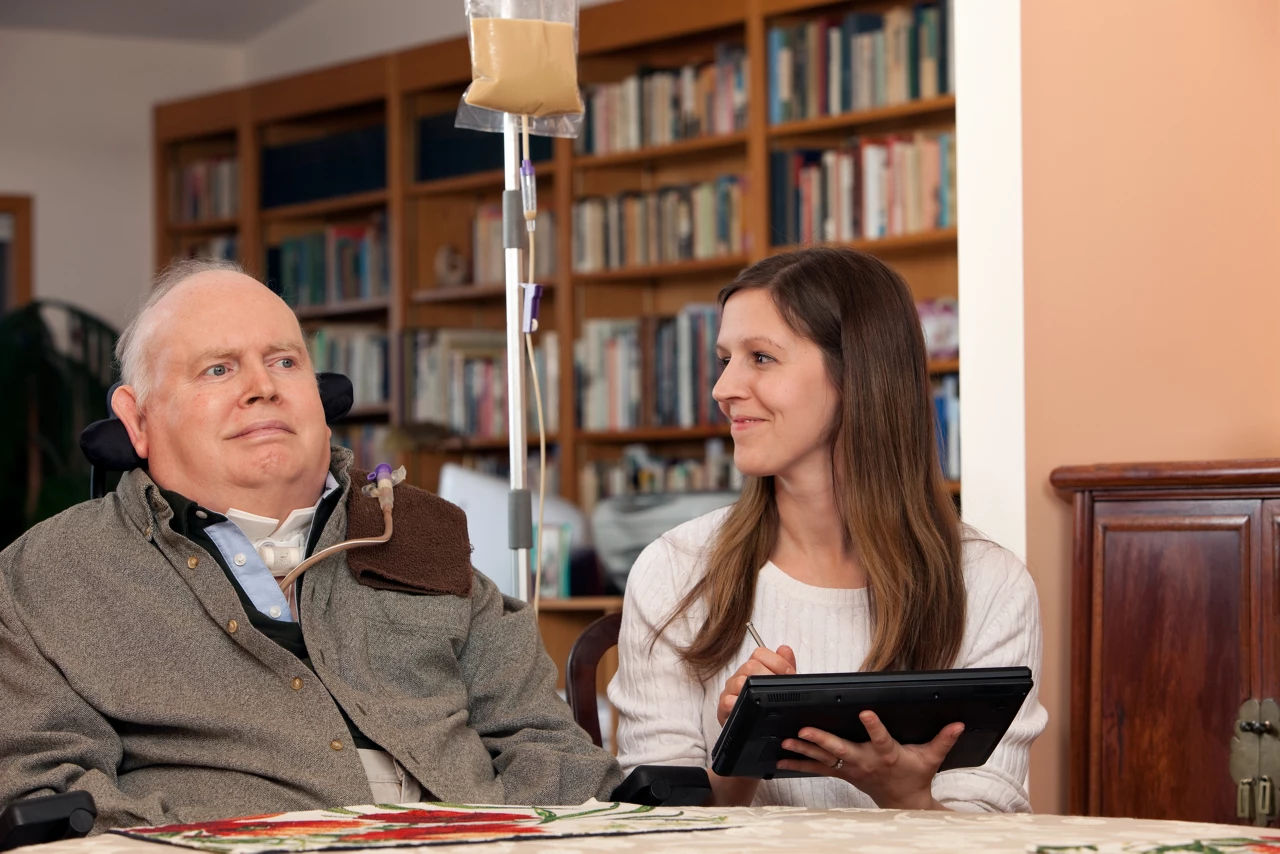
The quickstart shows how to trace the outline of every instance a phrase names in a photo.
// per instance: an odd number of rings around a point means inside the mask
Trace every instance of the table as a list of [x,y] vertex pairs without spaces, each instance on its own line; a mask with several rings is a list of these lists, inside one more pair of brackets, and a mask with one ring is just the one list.
[[[906,850],[978,852],[1035,852],[1039,846],[1102,852],[1146,852],[1158,846],[1195,840],[1272,837],[1274,846],[1221,846],[1223,852],[1280,850],[1280,830],[1177,821],[1020,814],[974,814],[913,811],[847,809],[819,810],[790,807],[683,809],[690,816],[727,816],[731,826],[716,830],[625,835],[512,840],[427,846],[422,853],[533,854],[544,851],[584,854],[588,852],[766,851],[845,852],[896,852]],[[24,854],[172,854],[185,850],[110,833],[89,838],[56,842],[24,849]]]

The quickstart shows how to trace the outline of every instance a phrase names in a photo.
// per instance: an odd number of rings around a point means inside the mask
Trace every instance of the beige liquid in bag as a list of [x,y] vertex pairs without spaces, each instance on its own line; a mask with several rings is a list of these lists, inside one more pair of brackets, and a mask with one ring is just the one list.
[[538,20],[493,18],[472,18],[473,81],[465,95],[465,103],[503,112],[539,117],[583,112],[584,108],[578,92],[574,29],[573,24]]

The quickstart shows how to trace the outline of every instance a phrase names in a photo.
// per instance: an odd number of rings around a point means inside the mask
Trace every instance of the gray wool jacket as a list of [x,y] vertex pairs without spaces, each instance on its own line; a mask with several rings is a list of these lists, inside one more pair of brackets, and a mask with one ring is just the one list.
[[[572,804],[609,794],[622,777],[614,759],[592,744],[555,693],[556,674],[527,606],[502,596],[490,581],[473,571],[469,596],[409,594],[358,584],[343,552],[323,560],[302,576],[298,612],[314,671],[252,626],[216,559],[170,528],[173,511],[144,471],[132,471],[108,497],[78,505],[34,527],[0,554],[0,801],[72,790],[88,790],[98,803],[98,829],[369,802],[372,793],[338,706],[440,800],[471,803]],[[345,499],[328,519],[316,550],[345,538],[348,519]],[[396,534],[418,526],[465,524],[457,508],[439,518],[401,518],[397,503]],[[331,470],[346,492],[350,453],[335,449]]]

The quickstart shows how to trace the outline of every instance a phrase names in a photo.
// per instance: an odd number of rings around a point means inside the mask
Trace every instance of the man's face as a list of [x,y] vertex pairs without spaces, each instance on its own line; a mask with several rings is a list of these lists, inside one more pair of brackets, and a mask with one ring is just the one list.
[[214,271],[193,275],[157,303],[144,347],[150,360],[151,388],[132,419],[122,412],[137,451],[148,460],[150,474],[157,483],[220,512],[232,507],[278,518],[299,507],[311,506],[319,496],[329,464],[329,433],[314,374],[296,319],[286,305],[259,282],[238,273]]

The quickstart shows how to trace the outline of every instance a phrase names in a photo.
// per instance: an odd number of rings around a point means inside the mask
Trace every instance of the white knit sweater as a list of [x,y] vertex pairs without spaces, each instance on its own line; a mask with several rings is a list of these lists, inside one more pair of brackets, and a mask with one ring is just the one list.
[[[706,612],[700,606],[674,623],[650,648],[651,635],[705,570],[703,555],[727,509],[719,509],[675,528],[644,549],[628,577],[619,645],[619,667],[607,694],[619,713],[618,738],[620,760],[626,771],[640,764],[682,764],[709,767],[711,750],[721,729],[716,716],[717,701],[725,682],[755,647],[747,636],[740,654],[707,682],[695,682],[675,653],[689,643]],[[751,618],[765,643],[774,648],[785,643],[794,649],[800,673],[859,671],[870,647],[869,607],[866,589],[825,589],[799,582],[769,562],[759,572]],[[1041,633],[1036,588],[1022,563],[1008,551],[989,541],[973,539],[964,543],[964,574],[967,596],[967,623],[955,667],[1029,666],[1038,685],[1041,660]],[[1026,788],[1029,746],[1048,720],[1034,687],[1010,728],[984,767],[945,771],[934,777],[933,796],[949,808],[996,811],[1029,811]],[[816,808],[875,805],[869,797],[844,781],[831,778],[787,778],[761,782],[754,804],[801,805]]]

